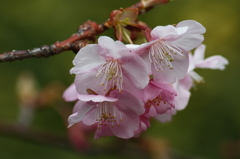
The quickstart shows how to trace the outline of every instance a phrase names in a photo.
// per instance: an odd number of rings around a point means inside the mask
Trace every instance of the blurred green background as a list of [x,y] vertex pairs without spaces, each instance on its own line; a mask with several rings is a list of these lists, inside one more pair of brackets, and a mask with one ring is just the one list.
[[[52,144],[31,139],[27,135],[23,137],[11,132],[11,127],[8,129],[0,124],[0,158],[6,159],[55,158],[61,159],[94,158],[160,158],[169,159],[163,155],[169,153],[171,158],[194,159],[235,159],[240,158],[240,113],[239,86],[240,74],[239,68],[240,58],[239,49],[240,1],[234,0],[203,0],[199,1],[185,0],[176,0],[168,4],[154,9],[146,14],[139,17],[140,20],[145,22],[152,28],[159,25],[175,24],[183,20],[192,19],[202,23],[207,29],[204,43],[207,47],[206,52],[206,57],[218,54],[227,58],[230,63],[224,71],[202,70],[196,70],[204,78],[206,82],[197,86],[197,90],[192,90],[192,95],[188,107],[174,116],[171,122],[162,124],[152,120],[151,126],[139,139],[127,140],[120,140],[113,137],[97,140],[89,139],[92,145],[90,153],[80,153],[74,150],[71,146],[61,143],[56,146]],[[98,23],[104,22],[108,17],[110,12],[121,7],[126,7],[139,1],[136,0],[107,0],[103,1],[61,0],[20,0],[0,0],[0,52],[29,49],[64,40],[77,30],[78,26],[88,20],[96,21]],[[0,82],[0,123],[12,125],[19,120],[20,105],[16,85],[19,76],[24,72],[29,71],[36,78],[37,90],[43,94],[52,94],[50,101],[43,102],[42,107],[37,109],[32,119],[31,130],[50,133],[60,137],[64,142],[67,135],[66,118],[61,117],[62,107],[71,109],[74,103],[66,104],[61,100],[61,92],[74,81],[74,76],[69,74],[74,56],[73,52],[66,52],[49,58],[34,58],[11,62],[1,63],[0,68],[1,75]],[[111,151],[107,148],[121,144],[122,149],[117,148]],[[110,35],[112,31],[107,31],[105,35]],[[147,149],[145,154],[141,153],[143,149]],[[69,115],[69,111],[62,114]],[[91,133],[90,138],[94,138]]]

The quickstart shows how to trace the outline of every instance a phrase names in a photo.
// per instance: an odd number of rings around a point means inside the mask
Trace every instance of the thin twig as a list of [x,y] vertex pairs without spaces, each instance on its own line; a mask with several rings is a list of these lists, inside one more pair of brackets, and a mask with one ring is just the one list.
[[40,143],[44,143],[46,144],[55,146],[60,147],[70,147],[70,143],[68,141],[67,137],[63,136],[58,136],[55,134],[33,130],[28,128],[24,128],[24,127],[20,125],[10,124],[0,122],[0,133],[3,134],[18,137],[28,140],[33,141]]
[[[87,42],[82,40],[92,40],[94,39],[96,35],[98,35],[102,33],[106,30],[113,27],[110,20],[108,19],[105,23],[101,24],[97,24],[97,23],[90,21],[88,21],[81,25],[80,26],[77,33],[73,34],[72,36],[65,40],[60,42],[55,42],[54,44],[50,45],[44,45],[44,46],[32,49],[24,50],[14,50],[0,54],[0,62],[5,62],[10,61],[21,60],[26,58],[35,57],[47,57],[55,55],[65,51],[71,50],[76,53],[77,52],[83,47],[87,45]],[[169,2],[169,0],[142,0],[142,1],[130,6],[138,9],[138,15],[143,14],[155,7],[155,6],[164,4]],[[144,5],[143,2],[146,1],[152,1],[155,3],[147,3],[150,5]]]

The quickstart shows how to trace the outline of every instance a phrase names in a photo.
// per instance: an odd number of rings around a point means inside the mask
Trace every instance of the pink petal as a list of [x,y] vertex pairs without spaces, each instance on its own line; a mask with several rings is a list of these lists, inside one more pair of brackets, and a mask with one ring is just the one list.
[[190,76],[186,75],[188,76],[186,76],[182,79],[177,81],[177,82],[173,84],[173,86],[177,92],[178,94],[175,98],[175,106],[176,110],[183,110],[187,105],[189,101],[190,95],[191,94],[190,91],[189,91],[193,84],[193,82]]
[[65,90],[63,94],[63,99],[64,97],[65,101],[74,101],[78,99],[77,95],[78,97],[78,92],[76,90],[75,84],[74,83],[72,84]]
[[78,107],[78,111],[75,113],[69,116],[68,121],[69,123],[68,127],[69,127],[76,123],[81,121],[90,110],[95,107],[95,105],[88,102]]
[[128,78],[124,78],[123,89],[123,90],[128,92],[133,95],[137,98],[141,98],[142,96],[142,91],[134,85],[132,83]]
[[145,62],[147,67],[147,71],[148,75],[152,75],[151,64],[150,60],[149,59],[149,54],[147,53],[143,53],[141,56],[141,57],[144,61]]
[[82,101],[86,101],[101,102],[107,101],[110,102],[115,102],[119,99],[115,98],[102,95],[83,95],[79,94],[78,96],[78,100],[79,99]]
[[85,47],[81,49],[75,57],[73,61],[74,66],[75,65],[70,71],[71,74],[79,74],[91,71],[92,70],[99,67],[99,66],[105,62],[104,58],[99,55],[99,51],[100,49],[98,45],[96,44],[90,44]]
[[168,68],[170,67],[165,67],[164,66],[163,71],[157,71],[155,68],[154,64],[152,64],[152,68],[153,76],[154,80],[161,83],[168,84],[174,83],[176,80],[177,79],[183,79],[186,74],[188,69],[189,63],[189,61],[187,53],[184,53],[185,57],[184,59],[183,57],[173,54],[174,61],[171,62],[173,69]]
[[111,126],[110,128],[107,124],[106,126],[104,125],[102,126],[100,127],[102,128],[97,128],[97,130],[96,130],[94,138],[96,139],[100,139],[100,137],[114,136],[112,135],[114,135],[111,130]]
[[[173,94],[170,94],[169,92],[165,91],[164,89],[161,93],[160,96],[162,98],[163,103],[160,104],[160,107],[163,107],[163,109],[169,109],[169,108],[173,108],[175,104],[175,96]],[[166,104],[164,104],[164,102],[166,102]],[[164,106],[161,105],[164,105]],[[165,108],[164,107],[165,106]]]
[[225,58],[219,55],[214,55],[216,56],[212,56],[208,58],[203,61],[196,64],[196,68],[203,68],[216,69],[223,70],[225,69],[225,65],[229,64],[228,63],[228,60]]
[[201,45],[195,49],[193,57],[190,62],[194,64],[195,66],[198,62],[202,62],[204,59],[204,57],[206,46],[202,44],[203,45]]
[[[149,47],[151,46],[153,42],[148,42],[150,43],[145,43],[141,45],[126,45],[130,51],[131,52],[140,56],[145,62],[147,66],[147,69],[148,75],[151,75],[151,61],[150,63],[148,54],[149,52]],[[155,39],[154,43],[156,41]]]
[[151,100],[155,98],[159,95],[162,90],[158,87],[155,85],[154,85],[153,81],[150,81],[148,85],[142,90],[143,94],[143,95],[142,99],[145,104],[148,100]]
[[187,20],[179,22],[176,26],[176,28],[183,27],[187,26],[188,28],[187,33],[190,34],[202,34],[206,32],[206,31],[205,27],[200,24],[200,23],[193,20]]
[[[110,128],[113,134],[118,137],[126,139],[133,137],[135,133],[135,131],[137,131],[140,125],[140,118],[138,117],[131,118],[129,115],[122,113],[122,119],[124,120],[120,121],[119,126],[118,126],[116,122],[115,122],[113,127],[110,127]],[[108,125],[110,126],[110,124]]]
[[75,104],[73,108],[73,113],[74,113],[78,112],[79,108],[86,103],[86,102],[78,100]]
[[[97,114],[96,108],[94,108],[90,110],[85,116],[82,120],[83,124],[90,126],[94,124],[95,126],[99,123],[95,120],[97,119],[96,112]],[[92,103],[94,103],[93,101]],[[95,104],[96,106],[96,103]]]
[[163,123],[171,121],[172,117],[172,115],[170,114],[164,113],[166,114],[160,114],[154,117],[155,119],[162,123]]
[[171,85],[167,84],[163,84],[155,81],[151,81],[152,84],[161,89],[168,92],[173,95],[176,96],[177,94],[177,93]]
[[[171,107],[173,106],[168,103],[161,102],[159,106],[155,106],[156,112],[158,114],[162,114],[166,112],[168,110],[174,107]],[[154,117],[153,115],[152,117]]]
[[104,95],[106,92],[104,90],[104,86],[100,86],[101,80],[102,80],[101,76],[100,76],[96,78],[97,71],[93,71],[91,72],[90,72],[82,74],[76,75],[75,82],[74,81],[76,88],[76,89],[79,94],[83,94],[87,95],[89,94],[85,91],[88,89],[90,89],[92,90],[98,94],[100,94]]
[[144,116],[140,116],[140,120],[141,120],[139,129],[136,131],[135,132],[135,133],[134,137],[138,137],[141,135],[139,134],[147,130],[148,127],[150,127],[150,123],[148,118]]
[[120,93],[114,92],[114,91],[109,94],[113,97],[118,98],[118,101],[115,102],[117,109],[122,112],[131,117],[135,117],[140,115],[144,113],[144,109],[143,105],[144,105],[141,101],[131,94],[125,91],[123,91]]
[[149,78],[147,72],[147,67],[144,61],[137,55],[132,53],[131,56],[126,57],[126,56],[121,59],[122,63],[122,71],[125,77],[129,79],[137,88],[142,89],[148,84]]
[[173,41],[168,41],[170,45],[176,46],[184,50],[185,51],[189,51],[197,47],[202,43],[204,39],[203,35],[197,34],[185,34],[187,35],[183,35],[179,38]]
[[142,55],[144,52],[144,54],[148,54],[149,52],[149,47],[155,42],[159,40],[160,39],[154,40],[147,43],[144,43],[138,46],[139,47],[135,46],[129,46],[131,47],[127,46],[130,51],[130,52],[134,53],[138,55]]
[[189,65],[188,72],[190,72],[194,70],[195,68],[195,64],[193,58],[193,56],[191,52],[189,52]]
[[168,26],[158,26],[154,28],[151,32],[152,41],[153,40],[160,39],[164,40],[169,39],[173,39],[174,37],[174,39],[179,36],[179,34],[174,26],[170,25],[166,25]]
[[171,121],[172,117],[172,115],[176,114],[176,110],[174,109],[170,110],[169,109],[166,113],[162,114],[160,114],[154,117],[155,119],[163,123],[170,121]]
[[102,36],[98,38],[98,44],[103,48],[101,49],[105,50],[105,56],[108,57],[113,57],[115,59],[119,59],[124,55],[128,54],[129,52],[129,50],[127,48],[122,42],[118,41],[114,42],[113,39],[110,38],[106,36]]

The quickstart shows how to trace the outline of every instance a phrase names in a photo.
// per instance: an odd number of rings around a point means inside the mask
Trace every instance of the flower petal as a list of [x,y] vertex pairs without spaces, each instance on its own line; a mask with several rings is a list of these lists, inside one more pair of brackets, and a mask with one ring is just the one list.
[[164,110],[172,108],[175,106],[175,96],[172,94],[171,94],[168,92],[164,90],[163,90],[160,95],[160,98],[161,96],[163,102],[160,104],[161,111],[162,110]]
[[65,101],[74,101],[78,99],[77,95],[78,97],[78,92],[76,90],[75,84],[74,83],[72,84],[65,90],[63,94],[63,99],[64,97]]
[[135,54],[131,53],[131,56],[126,56],[121,59],[122,63],[122,70],[125,77],[129,79],[132,83],[134,85],[139,89],[143,89],[148,83],[149,79],[147,72],[147,67],[145,63],[142,58]]
[[82,120],[83,124],[90,126],[95,124],[96,126],[97,120],[96,122],[97,118],[96,114],[97,112],[95,108],[94,108],[90,110],[85,116]]
[[172,95],[176,96],[177,94],[177,93],[171,85],[167,84],[163,84],[155,81],[151,81],[152,84],[161,89],[165,91],[166,91]]
[[193,82],[190,76],[186,75],[188,76],[186,76],[182,79],[177,81],[177,82],[173,84],[173,86],[177,92],[178,94],[175,98],[175,106],[176,110],[183,110],[187,105],[189,101],[190,95],[191,94],[190,91],[189,91],[193,84]]
[[216,56],[212,56],[206,59],[200,63],[200,62],[196,64],[196,68],[203,68],[216,69],[223,70],[225,69],[225,65],[229,64],[228,63],[228,60],[225,58],[219,55],[214,55]]
[[118,126],[116,122],[115,122],[113,127],[110,126],[110,122],[108,125],[109,125],[112,132],[115,136],[126,139],[130,138],[134,136],[136,130],[137,131],[139,129],[140,123],[140,118],[138,117],[131,118],[129,115],[122,113],[122,119],[124,120],[120,121],[119,125]]
[[175,27],[171,25],[166,25],[168,26],[158,26],[154,28],[151,32],[151,36],[152,38],[151,42],[153,40],[160,39],[164,40],[169,39],[173,39],[179,36],[179,34]]
[[204,57],[206,46],[203,44],[201,45],[195,49],[193,57],[191,60],[191,63],[194,63],[195,65],[199,62],[203,61],[204,59]]
[[83,94],[87,95],[89,94],[85,91],[88,89],[90,89],[92,90],[98,94],[104,95],[106,92],[104,90],[104,86],[101,86],[100,84],[102,79],[103,78],[99,77],[96,78],[97,71],[93,71],[91,72],[85,73],[77,75],[76,74],[75,82],[74,82],[76,87],[76,91],[77,90],[79,94]]
[[189,63],[189,61],[187,53],[184,53],[185,57],[180,56],[173,54],[174,61],[171,62],[173,68],[171,69],[168,67],[163,67],[163,71],[157,71],[155,68],[154,64],[152,62],[152,66],[153,77],[155,81],[165,84],[170,84],[175,82],[177,78],[178,79],[183,79],[186,74],[188,69]]
[[115,102],[119,99],[115,98],[102,95],[83,95],[79,94],[78,96],[78,100],[79,99],[82,101],[86,101],[101,102],[106,101],[111,102]]
[[150,128],[150,122],[148,118],[142,115],[141,117],[140,115],[140,120],[141,120],[139,129],[136,131],[135,132],[134,138],[135,137],[139,137],[142,132],[146,131],[149,126]]
[[176,26],[176,28],[183,27],[187,26],[188,28],[187,33],[190,34],[202,34],[206,32],[206,30],[204,26],[198,22],[193,20],[187,20],[179,22]]
[[135,117],[140,115],[144,113],[144,109],[143,105],[145,105],[140,100],[131,94],[125,91],[123,91],[120,93],[119,93],[116,91],[112,91],[110,94],[111,98],[112,97],[118,98],[118,101],[115,102],[117,109],[122,112],[126,114],[130,117]]
[[137,98],[141,98],[142,96],[142,91],[134,85],[132,83],[128,78],[124,78],[123,89],[122,90],[126,91],[133,95]]
[[112,135],[114,135],[111,130],[111,126],[110,128],[107,124],[106,126],[104,125],[102,126],[100,127],[102,128],[97,128],[97,130],[96,130],[94,138],[96,139],[100,139],[100,137],[114,136]]
[[127,48],[122,42],[118,41],[114,42],[113,39],[110,38],[106,36],[101,36],[100,38],[99,36],[98,43],[102,49],[103,50],[105,50],[105,56],[108,57],[113,57],[115,59],[119,59],[123,56],[129,53],[129,50]]
[[170,110],[169,109],[166,113],[162,114],[160,114],[154,117],[155,119],[163,123],[170,121],[171,121],[172,117],[172,115],[176,114],[176,110],[174,109]]
[[75,113],[69,116],[68,120],[69,124],[68,127],[69,127],[76,123],[81,121],[90,110],[95,107],[95,105],[90,103],[91,102],[88,102],[84,104],[79,106],[78,109],[79,110]]
[[166,111],[171,109],[172,108],[174,107],[168,103],[164,102],[161,102],[159,106],[155,106],[156,112],[158,114],[162,114],[166,112]]
[[158,96],[162,90],[160,89],[158,88],[160,87],[156,87],[156,84],[155,86],[151,80],[148,85],[142,90],[143,94],[143,95],[142,99],[145,104],[148,100],[152,100]]
[[99,55],[99,53],[98,53],[100,48],[99,47],[97,44],[90,44],[85,47],[81,49],[75,57],[73,61],[74,66],[75,65],[70,71],[71,74],[79,74],[83,73],[88,72],[98,67],[105,62],[104,58]]
[[184,35],[177,39],[173,41],[169,41],[169,44],[173,44],[171,45],[176,46],[184,50],[185,51],[189,51],[197,47],[202,43],[204,39],[203,35],[197,34],[187,34],[185,35]]

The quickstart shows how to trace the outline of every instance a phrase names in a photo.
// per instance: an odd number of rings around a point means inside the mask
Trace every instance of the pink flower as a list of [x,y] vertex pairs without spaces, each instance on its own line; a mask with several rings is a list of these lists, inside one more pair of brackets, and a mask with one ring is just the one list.
[[[200,68],[215,69],[224,70],[226,65],[228,64],[228,60],[225,58],[219,55],[212,56],[205,59],[204,58],[205,50],[206,46],[202,44],[202,45],[198,47],[195,51],[193,57],[190,53],[190,63],[188,71],[188,73],[191,77],[197,81],[198,81],[198,76],[196,79],[194,76],[195,73],[192,73],[195,68]],[[192,74],[194,75],[191,75]]]
[[140,115],[144,113],[144,109],[143,104],[141,101],[131,94],[123,90],[121,94],[116,90],[111,90],[107,92],[106,96],[100,95],[80,95],[78,96],[80,100],[77,102],[74,108],[74,112],[68,119],[69,123],[69,127],[78,122],[82,121],[86,125],[97,125],[97,129],[95,134],[95,138],[99,139],[97,138],[108,136],[112,136],[114,135],[121,138],[130,138],[134,136],[136,131],[139,129],[140,123]]
[[173,114],[174,115],[175,115],[177,111],[182,110],[186,107],[189,101],[190,95],[191,95],[190,90],[193,85],[193,80],[200,82],[203,80],[201,76],[197,74],[194,70],[196,68],[206,68],[223,70],[228,63],[227,59],[221,56],[217,55],[204,59],[205,47],[205,45],[201,44],[194,52],[194,53],[193,57],[191,53],[189,53],[189,57],[190,63],[187,75],[182,79],[178,80],[173,84],[173,88],[176,90],[178,95],[175,98],[175,108],[170,110],[167,110],[164,114],[160,114],[154,117],[159,121],[162,122],[166,122],[171,120]]
[[173,84],[173,86],[177,92],[178,94],[179,95],[175,98],[176,102],[176,106],[175,104],[177,110],[181,110],[185,108],[187,106],[190,96],[190,89],[193,85],[193,80],[194,80],[199,83],[200,82],[204,79],[193,70],[196,68],[202,68],[217,69],[221,70],[225,69],[225,65],[229,64],[228,63],[228,60],[225,58],[219,55],[212,56],[208,58],[204,59],[205,50],[206,46],[202,44],[194,51],[194,55],[192,56],[191,52],[190,55],[190,59],[189,57],[190,63],[187,75],[182,79]]
[[146,65],[142,58],[135,54],[130,52],[129,50],[122,42],[118,41],[114,42],[111,38],[105,37],[100,37],[98,40],[98,44],[92,44],[88,45],[80,50],[73,61],[74,66],[70,72],[76,74],[75,84],[77,91],[81,94],[87,94],[86,90],[90,88],[91,89],[99,94],[104,94],[111,88],[115,87],[120,91],[125,90],[133,94],[137,93],[137,91],[143,89],[147,85],[149,78],[147,74],[147,70]]
[[147,86],[143,89],[143,102],[145,103],[145,107],[146,111],[145,110],[145,115],[149,117],[155,117],[156,115],[165,113],[166,111],[171,109],[174,108],[175,104],[175,103],[174,99],[177,94],[175,90],[170,85],[166,84],[162,84],[158,82],[154,81],[151,80]]
[[205,33],[205,28],[199,23],[195,21],[191,20],[187,20],[179,23],[175,27],[171,25],[154,27],[150,34],[147,34],[148,39],[150,42],[132,50],[141,56],[148,65],[148,70],[149,74],[153,74],[154,80],[163,83],[174,83],[178,79],[182,79],[187,72],[189,64],[188,53],[187,52],[200,45],[205,38],[201,34]]

